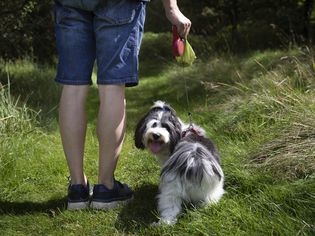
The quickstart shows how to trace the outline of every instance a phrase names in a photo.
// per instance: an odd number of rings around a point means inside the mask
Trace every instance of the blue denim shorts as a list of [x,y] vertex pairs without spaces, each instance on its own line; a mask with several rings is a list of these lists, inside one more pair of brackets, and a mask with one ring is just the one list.
[[145,3],[140,1],[122,0],[108,0],[105,6],[94,11],[87,11],[63,6],[57,2],[55,4],[55,24],[56,42],[59,59],[55,81],[62,84],[73,85],[87,85],[92,84],[91,77],[95,60],[97,65],[97,84],[124,84],[128,87],[138,85],[138,56],[143,33],[145,17]]

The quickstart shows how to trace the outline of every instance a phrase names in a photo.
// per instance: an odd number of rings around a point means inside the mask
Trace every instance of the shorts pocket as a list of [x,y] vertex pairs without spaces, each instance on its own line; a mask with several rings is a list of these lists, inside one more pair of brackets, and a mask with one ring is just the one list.
[[58,3],[56,3],[55,6],[54,11],[55,9],[55,23],[59,25],[59,24],[63,24],[68,22],[66,21],[70,18],[75,18],[77,9],[73,8],[66,7]]
[[132,1],[128,0],[108,0],[106,6],[100,9],[99,9],[94,12],[98,19],[98,20],[105,21],[110,25],[121,25],[131,23],[134,19],[136,12],[137,8],[140,6],[141,2]]

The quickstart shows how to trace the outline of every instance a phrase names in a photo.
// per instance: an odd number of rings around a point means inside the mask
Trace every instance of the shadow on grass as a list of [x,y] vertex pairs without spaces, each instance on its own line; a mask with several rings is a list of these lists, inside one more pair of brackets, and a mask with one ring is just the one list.
[[[140,52],[140,67],[139,76],[145,83],[135,88],[127,89],[127,102],[132,104],[128,108],[128,123],[131,117],[131,125],[136,124],[133,119],[137,119],[148,110],[155,100],[164,100],[171,104],[175,109],[180,109],[185,106],[185,99],[183,80],[181,77],[186,75],[180,74],[178,78],[164,79],[160,80],[159,75],[164,74],[168,77],[166,73],[174,60],[172,57],[170,44],[171,38],[171,34],[148,34],[145,35]],[[0,65],[0,83],[5,86],[10,80],[10,91],[14,98],[18,98],[22,105],[25,101],[27,106],[36,111],[40,111],[39,116],[40,126],[47,132],[56,130],[56,122],[54,122],[58,116],[58,105],[62,87],[54,82],[55,72],[55,67],[49,66],[42,66],[26,61],[11,63]],[[87,103],[88,123],[95,123],[97,115],[99,101],[97,87],[91,87],[89,94]],[[200,86],[192,86],[189,83],[190,91],[190,96],[196,98],[205,98],[201,94]]]
[[61,92],[61,87],[54,82],[55,70],[53,66],[44,66],[38,65],[29,61],[18,61],[14,63],[0,64],[0,85],[2,85],[9,89],[14,101],[18,100],[20,106],[24,106],[26,104],[27,107],[39,113],[37,119],[40,123],[40,126],[47,130],[51,130],[51,121],[57,116],[59,99]]
[[158,186],[150,184],[145,185],[141,186],[137,189],[134,190],[134,200],[130,202],[130,203],[123,207],[118,217],[115,227],[121,231],[126,232],[135,233],[136,231],[144,226],[148,226],[149,225],[156,220],[155,214],[156,208],[156,197],[158,193]]
[[20,202],[12,202],[0,200],[0,215],[23,215],[42,212],[40,213],[46,213],[53,216],[55,213],[60,211],[60,209],[66,209],[67,196],[63,198],[59,199],[54,199],[44,202],[32,202],[28,201]]
[[127,105],[127,115],[128,119],[127,126],[130,129],[134,129],[136,122],[140,120],[143,115],[146,114],[155,101],[160,100],[164,101],[169,104],[177,111],[178,115],[182,113],[187,114],[187,112],[195,107],[199,104],[204,104],[206,97],[206,92],[203,88],[199,81],[192,81],[189,85],[188,93],[189,99],[189,104],[187,104],[187,99],[185,91],[185,87],[184,82],[182,78],[174,78],[164,79],[156,83],[153,78],[147,85],[147,81],[151,78],[146,78],[143,82],[144,85],[140,84],[138,87],[129,89],[126,91]]
[[141,46],[139,58],[140,62],[140,78],[145,77],[156,76],[163,72],[169,65],[170,61],[174,60],[172,56],[171,41],[171,34],[165,33],[159,34],[149,33],[145,33]]
[[[10,63],[1,62],[0,67],[0,85],[8,85],[10,88],[10,92],[14,98],[19,99],[22,105],[26,102],[27,106],[36,111],[40,111],[39,116],[42,123],[41,126],[46,126],[50,121],[58,116],[58,106],[61,93],[62,87],[54,81],[56,73],[56,66],[46,65],[39,65],[27,60]],[[155,76],[163,72],[168,65],[168,61],[172,58],[170,43],[165,43],[165,41],[170,42],[171,39],[169,34],[164,34],[160,35],[154,34],[149,34],[144,36],[144,38],[140,53],[140,77]],[[93,87],[92,91],[93,98],[91,98],[93,105],[97,102],[98,96],[96,87]],[[91,120],[94,121],[95,113],[96,112],[91,109],[98,110],[93,107],[88,111],[92,111]]]

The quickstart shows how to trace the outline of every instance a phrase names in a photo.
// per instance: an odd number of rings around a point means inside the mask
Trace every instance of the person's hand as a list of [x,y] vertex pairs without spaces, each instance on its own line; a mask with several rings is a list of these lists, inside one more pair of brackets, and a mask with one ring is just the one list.
[[172,24],[176,26],[179,34],[181,38],[186,38],[189,33],[191,25],[191,21],[181,13],[181,12],[178,8],[174,8],[172,9],[166,10],[166,15],[168,19]]

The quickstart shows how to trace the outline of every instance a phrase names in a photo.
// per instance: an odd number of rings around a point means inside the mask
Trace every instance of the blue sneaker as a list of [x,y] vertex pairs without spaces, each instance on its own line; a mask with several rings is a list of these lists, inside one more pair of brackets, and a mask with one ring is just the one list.
[[68,190],[68,202],[67,209],[70,210],[78,210],[87,209],[89,206],[89,202],[91,194],[92,195],[91,191],[91,187],[89,183],[90,182],[87,182],[87,186],[85,186],[81,184],[69,185]]
[[93,192],[92,200],[90,206],[93,209],[100,209],[107,210],[115,208],[119,206],[128,202],[133,199],[133,193],[131,189],[125,184],[123,184],[118,181],[114,180],[114,184],[113,189],[108,189],[105,185],[101,184],[94,185]]

